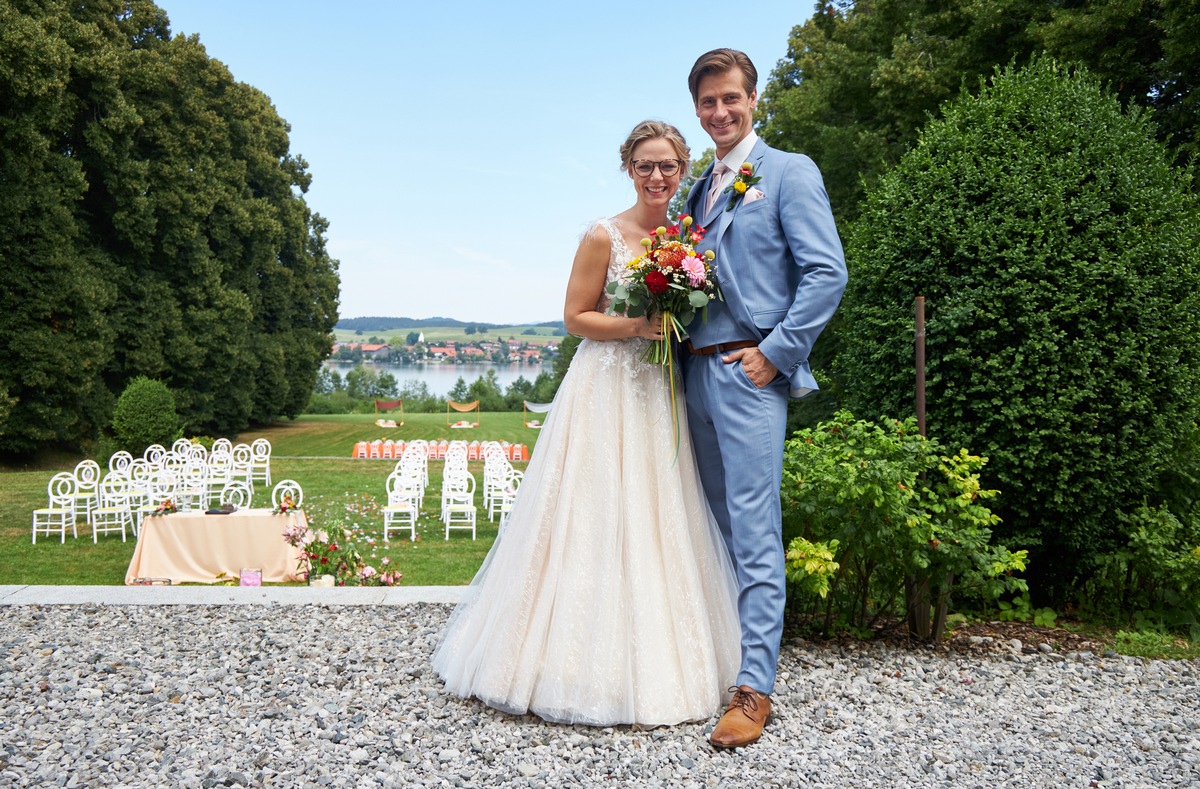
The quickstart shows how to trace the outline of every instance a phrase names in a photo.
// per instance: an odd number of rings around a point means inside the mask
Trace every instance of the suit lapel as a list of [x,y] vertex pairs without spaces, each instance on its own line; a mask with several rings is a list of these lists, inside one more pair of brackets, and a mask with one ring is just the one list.
[[702,226],[707,226],[706,217],[701,215],[704,201],[706,197],[713,167],[712,163],[701,177],[691,187],[685,206],[688,214]]

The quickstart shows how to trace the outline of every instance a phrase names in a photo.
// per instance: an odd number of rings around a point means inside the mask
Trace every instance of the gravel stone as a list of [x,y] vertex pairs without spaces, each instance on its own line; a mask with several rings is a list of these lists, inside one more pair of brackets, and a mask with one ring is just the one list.
[[428,665],[450,606],[425,603],[383,606],[279,605],[0,605],[0,788],[33,786],[210,787],[725,787],[995,787],[1200,787],[1200,719],[1194,700],[1200,669],[1195,661],[1153,661],[1089,652],[1024,652],[1019,640],[994,651],[949,652],[876,643],[822,644],[790,639],[783,647],[771,721],[758,744],[734,751],[715,751],[705,739],[718,718],[659,728],[560,726],[529,716],[510,716],[446,693]]

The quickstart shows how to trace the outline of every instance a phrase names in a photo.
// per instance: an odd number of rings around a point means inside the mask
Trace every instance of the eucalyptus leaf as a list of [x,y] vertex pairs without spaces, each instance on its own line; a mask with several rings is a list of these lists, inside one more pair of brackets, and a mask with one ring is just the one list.
[[698,309],[707,306],[709,300],[707,295],[702,291],[698,290],[694,290],[688,295],[688,300],[692,307]]
[[627,311],[627,316],[632,317],[640,317],[646,314],[646,306],[639,304],[637,305],[631,305]]

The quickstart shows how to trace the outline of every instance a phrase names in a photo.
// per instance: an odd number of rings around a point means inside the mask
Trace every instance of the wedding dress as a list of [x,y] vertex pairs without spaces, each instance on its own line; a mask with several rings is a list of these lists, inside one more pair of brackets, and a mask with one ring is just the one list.
[[[702,492],[693,456],[681,394],[677,388],[679,448],[676,458],[670,392],[661,367],[640,362],[648,340],[583,341],[579,345],[548,415],[507,523],[449,621],[432,663],[450,691],[516,715],[532,712],[546,720],[564,723],[661,725],[708,718],[720,709],[726,689],[735,683],[741,657],[735,579],[727,551]],[[612,240],[607,279],[612,282],[633,257],[611,220],[599,220]],[[610,301],[605,294],[596,309],[604,311]]]

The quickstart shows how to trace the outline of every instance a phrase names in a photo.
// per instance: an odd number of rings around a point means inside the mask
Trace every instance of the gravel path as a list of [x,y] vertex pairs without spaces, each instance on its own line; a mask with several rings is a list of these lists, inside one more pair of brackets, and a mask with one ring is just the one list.
[[14,605],[0,608],[0,786],[249,787],[570,786],[1021,787],[1200,787],[1200,714],[1196,713],[1198,664],[1076,654],[945,654],[867,645],[850,649],[801,642],[785,644],[772,721],[759,744],[734,752],[715,752],[704,740],[715,720],[663,729],[563,727],[504,715],[446,695],[427,664],[450,607],[436,603],[402,606],[245,605],[195,606]]

